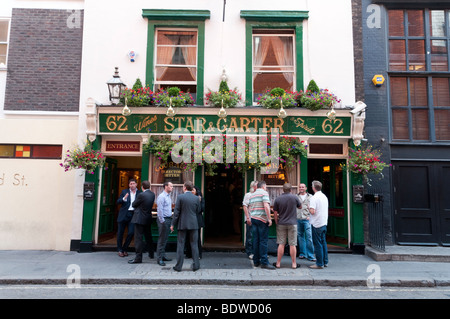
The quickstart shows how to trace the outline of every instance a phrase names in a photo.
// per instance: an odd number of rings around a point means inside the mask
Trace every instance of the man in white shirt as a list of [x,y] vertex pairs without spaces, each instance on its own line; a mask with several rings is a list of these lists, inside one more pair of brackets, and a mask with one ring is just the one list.
[[253,255],[252,234],[252,229],[251,220],[249,212],[249,200],[251,196],[257,188],[257,181],[252,181],[250,185],[250,191],[247,193],[245,195],[242,203],[244,212],[244,219],[246,226],[246,231],[245,250],[247,255],[249,259],[253,259]]
[[312,228],[312,234],[314,247],[316,258],[316,264],[308,267],[314,269],[323,269],[324,266],[327,267],[328,261],[328,255],[326,237],[327,230],[328,212],[328,200],[325,194],[321,193],[322,185],[319,181],[312,181],[312,188],[314,192],[314,196],[310,200],[310,221]]

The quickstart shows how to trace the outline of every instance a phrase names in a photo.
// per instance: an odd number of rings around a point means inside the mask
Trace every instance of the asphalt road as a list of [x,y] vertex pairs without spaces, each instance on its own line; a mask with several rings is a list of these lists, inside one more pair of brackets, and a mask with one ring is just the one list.
[[253,286],[177,285],[86,285],[70,288],[65,285],[0,285],[0,299],[130,299],[166,299],[171,300],[175,299],[184,300],[229,300],[238,299],[242,300],[257,299],[261,301],[268,300],[276,300],[297,299],[301,300],[312,299],[371,299],[450,299],[450,287],[416,288],[384,287],[378,288],[356,287],[328,287],[306,286]]

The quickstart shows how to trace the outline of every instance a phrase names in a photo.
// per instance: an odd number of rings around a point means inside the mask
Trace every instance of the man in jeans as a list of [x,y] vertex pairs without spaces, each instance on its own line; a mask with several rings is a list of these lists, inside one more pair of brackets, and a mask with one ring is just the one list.
[[328,200],[326,196],[321,192],[322,184],[318,181],[312,181],[312,187],[315,194],[310,201],[310,212],[311,214],[310,221],[312,228],[312,233],[314,246],[316,257],[316,264],[308,267],[314,269],[323,269],[324,266],[327,267],[328,261],[328,255],[326,237],[327,230],[328,212]]
[[251,196],[249,200],[250,213],[253,239],[253,252],[254,250],[253,262],[255,267],[261,266],[261,268],[268,269],[276,269],[275,267],[269,264],[268,255],[268,238],[269,228],[272,224],[270,213],[270,201],[269,196],[266,190],[266,183],[263,181],[258,182],[256,191]]
[[297,227],[298,236],[297,234],[299,245],[299,258],[302,259],[306,258],[310,261],[315,262],[314,251],[312,239],[312,234],[310,222],[310,213],[309,209],[310,199],[314,196],[306,192],[308,187],[302,182],[299,186],[299,191],[298,196],[302,205],[301,209],[297,209],[297,221],[298,229]]

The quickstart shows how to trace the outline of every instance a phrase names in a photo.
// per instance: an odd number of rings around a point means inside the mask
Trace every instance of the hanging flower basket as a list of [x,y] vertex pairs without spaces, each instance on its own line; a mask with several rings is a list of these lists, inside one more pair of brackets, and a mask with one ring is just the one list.
[[92,150],[92,147],[90,143],[87,143],[84,149],[78,147],[68,150],[64,159],[63,163],[60,163],[60,166],[64,168],[65,172],[74,169],[85,169],[86,173],[93,174],[98,166],[103,166],[105,162],[105,158],[101,152],[99,151]]
[[[227,139],[223,137],[222,161],[217,162],[212,159],[216,156],[209,151],[205,152],[213,141],[213,138],[202,141],[201,146],[195,143],[194,137],[191,137],[190,145],[191,153],[191,163],[183,163],[183,170],[194,171],[199,167],[205,166],[205,171],[207,175],[214,176],[217,166],[221,163],[225,163],[228,169],[232,166],[242,173],[255,168],[260,169],[268,164],[260,161],[259,154],[259,148],[256,152],[256,158],[251,158],[252,154],[249,150],[249,140],[245,138],[245,152],[244,150],[245,161],[238,157],[240,153],[237,150],[237,142],[233,141],[233,151],[234,155],[232,163],[226,163],[227,155]],[[293,167],[298,161],[298,155],[302,155],[303,157],[307,157],[307,143],[297,138],[292,137],[280,136],[278,146],[279,158],[277,159],[287,167]],[[148,143],[144,147],[144,151],[148,152],[153,155],[164,163],[172,162],[171,153],[174,146],[181,141],[171,139],[170,137],[158,137],[150,136]],[[271,136],[267,135],[267,155],[271,154]],[[202,154],[202,163],[195,163],[194,158],[194,154]]]
[[387,167],[392,165],[388,164],[380,160],[381,154],[379,151],[373,151],[371,145],[366,147],[358,147],[355,149],[349,149],[348,165],[341,164],[342,167],[348,171],[365,176],[368,174],[372,174],[376,175],[381,174],[383,177],[382,171]]

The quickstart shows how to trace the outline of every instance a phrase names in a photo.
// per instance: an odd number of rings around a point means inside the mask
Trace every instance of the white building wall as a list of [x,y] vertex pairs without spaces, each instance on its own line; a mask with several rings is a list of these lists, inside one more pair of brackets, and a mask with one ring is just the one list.
[[[138,77],[145,83],[148,20],[142,17],[142,9],[189,9],[210,10],[211,16],[205,23],[205,45],[204,92],[218,89],[222,69],[226,70],[229,86],[245,94],[245,20],[240,18],[240,10],[290,10],[309,11],[309,18],[303,22],[304,90],[310,79],[314,79],[321,88],[327,88],[340,97],[345,105],[352,105],[355,101],[351,0],[277,0],[230,0],[226,1],[226,14],[223,22],[223,2],[207,0],[134,1],[110,0],[34,1],[2,0],[0,16],[11,16],[11,7],[84,10],[82,67],[79,114],[62,115],[58,114],[29,114],[25,112],[8,112],[3,110],[6,75],[6,70],[0,70],[0,143],[63,144],[64,151],[75,144],[82,144],[86,137],[85,105],[89,97],[101,104],[109,104],[106,82],[111,78],[117,65],[122,79],[130,88]],[[68,250],[71,240],[81,240],[82,214],[82,188],[84,177],[77,172],[64,172],[54,160],[0,159],[0,200],[5,203],[0,211],[0,249],[47,249]],[[134,49],[138,54],[135,62],[131,63],[126,53]],[[14,176],[25,176],[25,184],[18,183]]]

